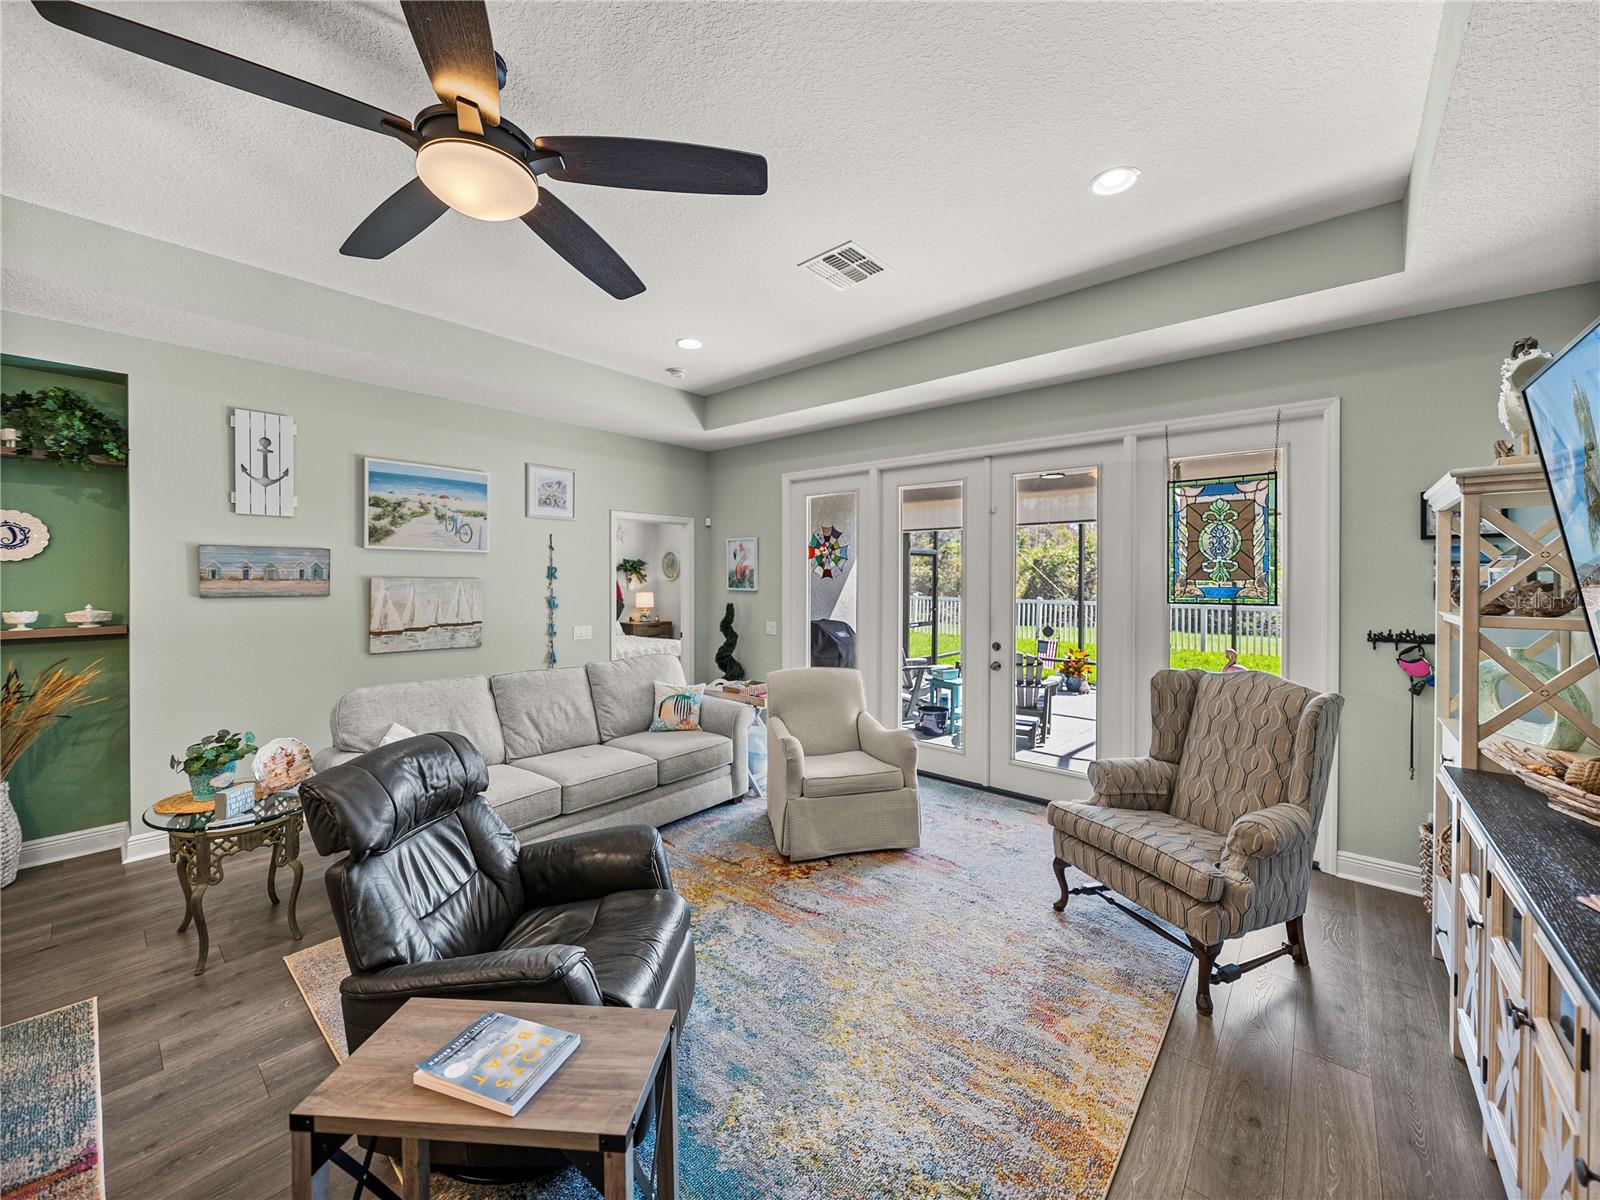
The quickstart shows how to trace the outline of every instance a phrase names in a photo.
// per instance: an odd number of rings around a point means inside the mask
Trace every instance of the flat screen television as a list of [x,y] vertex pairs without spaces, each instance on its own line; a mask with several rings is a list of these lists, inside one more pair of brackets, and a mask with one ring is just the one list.
[[1591,638],[1600,658],[1600,432],[1600,322],[1595,321],[1523,387],[1534,434],[1552,496],[1562,535],[1577,575]]

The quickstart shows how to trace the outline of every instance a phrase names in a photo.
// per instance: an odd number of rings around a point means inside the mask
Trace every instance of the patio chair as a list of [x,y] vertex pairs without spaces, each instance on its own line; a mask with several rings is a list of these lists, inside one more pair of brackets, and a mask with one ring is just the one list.
[[1053,702],[1060,685],[1041,657],[1019,654],[1016,658],[1015,685],[1015,711],[1019,719],[1019,733],[1022,726],[1027,726],[1031,749],[1043,744],[1049,739]]
[[923,702],[929,670],[929,663],[921,660],[906,660],[902,654],[901,661],[902,683],[901,699],[902,703],[902,723],[911,720]]

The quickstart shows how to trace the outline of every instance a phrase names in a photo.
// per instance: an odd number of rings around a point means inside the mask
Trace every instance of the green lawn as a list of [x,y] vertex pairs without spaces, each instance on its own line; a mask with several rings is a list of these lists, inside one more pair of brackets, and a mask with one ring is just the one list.
[[[1179,669],[1198,668],[1219,672],[1227,663],[1223,652],[1173,648],[1170,657],[1170,666]],[[1276,655],[1240,655],[1240,664],[1248,669],[1277,674],[1281,671],[1281,658]],[[942,662],[953,662],[959,655],[961,640],[959,633],[941,633],[939,647]],[[931,650],[931,633],[927,631],[913,631],[910,640],[910,653],[913,658],[927,657]],[[1023,635],[1019,632],[1016,643],[1018,652],[1031,655],[1037,653],[1038,645],[1036,637]],[[1095,657],[1096,645],[1092,641],[1086,648],[1090,657]],[[1094,679],[1094,669],[1090,668],[1090,679]]]

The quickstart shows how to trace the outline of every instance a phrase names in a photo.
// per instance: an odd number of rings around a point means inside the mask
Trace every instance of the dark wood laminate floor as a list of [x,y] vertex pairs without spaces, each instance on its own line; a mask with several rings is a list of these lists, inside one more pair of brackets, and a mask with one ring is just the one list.
[[[1209,1021],[1194,1013],[1192,972],[1111,1191],[1112,1200],[1230,1200],[1234,1197],[1437,1197],[1455,1200],[1501,1197],[1498,1179],[1480,1146],[1478,1120],[1465,1070],[1446,1049],[1443,974],[1425,950],[1425,916],[1416,900],[1318,875],[1306,924],[1312,968],[1302,973],[1284,959],[1216,992],[1216,1011]],[[331,1059],[281,960],[285,954],[337,935],[321,881],[324,866],[309,848],[298,916],[306,938],[291,942],[282,907],[272,908],[265,894],[265,853],[229,859],[226,879],[205,896],[212,943],[208,973],[193,978],[194,934],[176,934],[182,900],[170,865],[160,859],[124,867],[109,853],[28,870],[0,896],[0,1018],[7,1022],[93,996],[99,996],[108,1184],[112,1198],[274,1198],[289,1195],[287,1111],[331,1069]],[[1274,944],[1270,936],[1229,945],[1227,958],[1247,957]],[[1037,881],[1041,906],[1056,894],[1045,857]],[[336,1179],[335,1196],[349,1196],[350,1185]]]

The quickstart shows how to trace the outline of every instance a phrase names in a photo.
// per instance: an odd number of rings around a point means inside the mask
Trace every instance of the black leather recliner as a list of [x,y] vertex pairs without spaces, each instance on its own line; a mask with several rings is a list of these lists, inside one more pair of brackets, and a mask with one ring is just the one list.
[[694,998],[695,960],[688,906],[674,890],[659,833],[647,825],[622,826],[522,845],[482,798],[488,779],[484,759],[466,737],[436,732],[390,744],[311,778],[300,788],[308,827],[319,852],[348,854],[326,872],[326,885],[351,972],[340,988],[348,1048],[353,1051],[410,998],[419,996],[597,1005],[674,1009],[680,1028]]

